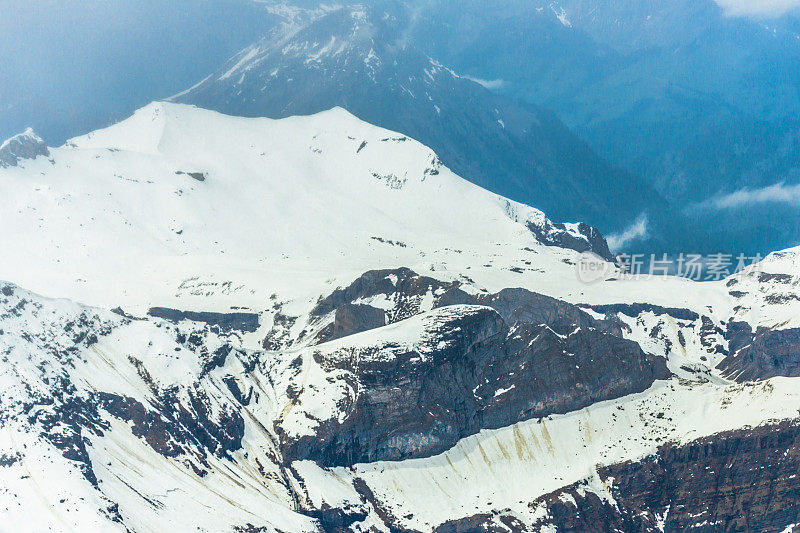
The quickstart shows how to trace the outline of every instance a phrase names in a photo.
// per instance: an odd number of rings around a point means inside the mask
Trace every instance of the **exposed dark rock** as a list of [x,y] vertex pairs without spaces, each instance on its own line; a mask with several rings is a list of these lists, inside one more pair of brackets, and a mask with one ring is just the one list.
[[[638,462],[628,462],[599,469],[600,478],[609,488],[616,505],[573,486],[542,498],[551,513],[545,520],[561,531],[615,530],[624,531],[781,531],[790,525],[800,523],[800,480],[797,475],[800,465],[800,426],[794,421],[774,425],[723,433],[682,445],[668,444],[661,447],[655,455]],[[558,496],[566,492],[575,503]]]
[[84,435],[90,433],[101,434],[107,427],[100,416],[95,401],[69,396],[76,390],[66,376],[59,376],[50,383],[55,397],[51,399],[44,399],[44,403],[53,409],[32,409],[36,404],[27,405],[25,411],[32,413],[28,417],[29,424],[38,426],[41,436],[62,452],[63,457],[76,462],[84,477],[93,485],[98,485],[87,448],[88,439]]
[[21,456],[18,452],[14,454],[4,454],[0,455],[0,467],[9,467],[17,463],[21,460]]
[[[454,520],[450,520],[441,524],[434,529],[434,533],[496,533],[521,532],[530,530],[525,525],[516,518],[507,514],[491,514],[485,513]],[[611,530],[599,528],[595,531],[609,531]],[[589,528],[584,531],[591,531],[593,528]]]
[[226,344],[220,347],[203,359],[202,364],[203,365],[202,374],[204,375],[215,369],[223,366],[227,358],[233,350],[231,346]]
[[144,439],[156,452],[167,457],[174,457],[188,452],[192,446],[220,457],[227,457],[230,452],[240,449],[244,431],[244,422],[239,412],[225,408],[217,415],[213,417],[209,399],[203,390],[189,389],[190,406],[184,406],[169,391],[156,398],[157,410],[152,410],[132,398],[104,392],[98,393],[100,404],[111,415],[131,423],[133,434]]
[[387,321],[386,311],[367,305],[350,304],[348,303],[337,308],[335,314],[334,322],[322,330],[317,337],[317,341],[321,343],[336,339],[371,329],[386,325]]
[[[624,325],[618,319],[597,320],[575,305],[543,295],[519,288],[504,289],[496,294],[484,294],[472,295],[460,289],[459,283],[447,283],[428,277],[419,275],[407,268],[390,270],[368,271],[344,289],[338,289],[318,303],[312,311],[312,320],[335,312],[334,322],[323,329],[317,336],[317,342],[324,342],[395,322],[419,313],[421,298],[431,293],[435,295],[434,307],[439,308],[451,305],[483,305],[496,309],[507,323],[522,322],[548,325],[560,334],[566,334],[578,327],[593,327],[620,336]],[[393,308],[387,312],[370,306],[355,303],[375,296],[383,296],[393,301]]]
[[29,128],[23,133],[17,135],[0,144],[0,168],[12,166],[17,166],[20,160],[27,159],[33,159],[40,155],[49,156],[49,151],[44,141],[40,138]]
[[580,252],[592,252],[609,262],[614,262],[614,256],[610,251],[607,243],[601,232],[596,228],[580,222],[577,226],[578,236],[568,230],[565,224],[546,221],[543,226],[528,223],[528,228],[537,238],[541,242],[547,245],[570,249]]
[[138,317],[136,317],[126,312],[120,307],[115,308],[110,311],[129,320],[144,320],[144,318]]
[[357,522],[363,521],[368,516],[368,512],[361,508],[349,511],[344,509],[331,507],[324,503],[322,509],[304,512],[309,516],[318,520],[323,531],[327,533],[343,533],[347,531],[351,531],[350,526]]
[[289,459],[313,459],[328,466],[429,456],[447,450],[460,439],[484,429],[504,427],[523,420],[576,410],[599,401],[645,390],[657,379],[666,379],[669,374],[664,360],[644,353],[636,343],[590,327],[582,329],[575,323],[566,335],[557,334],[550,326],[516,322],[509,326],[497,312],[487,307],[451,307],[435,311],[436,317],[424,334],[425,341],[418,351],[392,350],[392,357],[380,357],[382,346],[344,348],[332,357],[323,357],[319,351],[314,357],[325,368],[346,370],[359,391],[352,404],[343,406],[346,414],[341,422],[335,419],[322,422],[315,436],[292,440],[283,435],[284,456]]
[[182,311],[174,309],[161,307],[154,307],[149,309],[148,315],[176,322],[187,320],[206,323],[212,326],[217,326],[222,330],[228,332],[235,330],[245,332],[253,332],[257,330],[259,326],[259,315],[254,313],[245,313],[241,312],[229,313],[204,312]]
[[453,286],[439,296],[435,301],[435,307],[443,307],[455,305],[477,305],[477,297],[464,291],[457,286]]
[[795,328],[779,330],[771,330],[760,326],[754,334],[750,325],[744,322],[730,321],[727,326],[726,336],[729,344],[728,356],[721,361],[717,367],[725,376],[740,382],[768,379],[775,376],[796,377],[800,376],[800,329]]
[[[593,492],[579,493],[574,489],[578,488],[574,486],[569,490],[552,494],[542,500],[547,502],[550,518],[546,521],[552,524],[557,524],[558,531],[598,531],[619,532],[660,531],[657,529],[650,529],[642,525],[642,521],[638,516],[631,520],[617,512],[613,505]],[[570,500],[565,501],[559,498],[560,494],[567,494],[574,499],[577,505],[572,504]],[[647,524],[651,527],[655,524]]]
[[262,342],[262,346],[265,350],[276,351],[286,347],[292,342],[291,333],[291,329],[296,322],[298,317],[292,317],[278,312],[274,315],[273,322],[273,326],[265,338]]
[[730,320],[727,325],[727,328],[725,332],[725,338],[729,344],[729,353],[734,354],[743,348],[749,345],[753,342],[755,336],[749,323],[742,321],[736,321]]
[[366,272],[347,287],[343,289],[337,289],[329,296],[319,301],[311,313],[313,317],[321,317],[335,311],[346,304],[352,304],[359,300],[382,295],[395,297],[395,307],[386,313],[388,322],[393,323],[418,313],[420,300],[422,296],[435,291],[448,288],[452,285],[429,277],[421,276],[406,267],[389,270],[375,270]]
[[207,175],[203,172],[194,172],[176,171],[176,175],[186,175],[196,180],[201,182],[205,181]]
[[245,526],[234,526],[233,531],[235,533],[268,533],[273,530],[266,527],[260,526],[256,526],[248,522]]
[[620,313],[633,318],[638,317],[641,313],[651,312],[656,315],[667,315],[679,320],[694,321],[700,319],[700,315],[692,310],[681,308],[667,308],[656,305],[644,303],[624,304],[590,305],[583,304],[581,307],[589,308],[599,313]]
[[144,439],[158,453],[167,457],[174,457],[185,451],[179,445],[173,434],[179,428],[171,428],[171,421],[166,420],[157,413],[148,410],[139,402],[135,399],[114,394],[102,392],[97,394],[104,409],[112,415],[116,417],[131,423],[133,434]]
[[361,477],[356,477],[353,481],[353,486],[364,501],[371,505],[375,512],[382,521],[385,526],[389,529],[390,533],[418,533],[414,531],[406,529],[399,525],[397,518],[392,515],[376,497],[365,481]]
[[775,283],[786,284],[791,283],[794,278],[791,274],[776,273],[772,273],[760,272],[758,275],[758,281],[761,283]]
[[459,303],[463,304],[484,305],[495,309],[509,325],[518,322],[535,325],[545,325],[551,328],[558,334],[565,335],[574,331],[576,327],[585,328],[593,327],[621,337],[621,329],[618,322],[609,320],[597,320],[578,307],[567,302],[519,288],[504,289],[495,294],[480,294],[472,296],[455,286],[441,296],[436,302],[437,307]]
[[393,246],[398,246],[402,248],[406,248],[408,246],[403,242],[399,241],[395,241],[377,236],[372,236],[371,239],[381,243],[387,244]]
[[234,377],[230,376],[223,377],[223,381],[226,385],[231,393],[234,397],[241,405],[245,406],[249,405],[252,395],[252,387],[248,392],[247,396],[244,395]]

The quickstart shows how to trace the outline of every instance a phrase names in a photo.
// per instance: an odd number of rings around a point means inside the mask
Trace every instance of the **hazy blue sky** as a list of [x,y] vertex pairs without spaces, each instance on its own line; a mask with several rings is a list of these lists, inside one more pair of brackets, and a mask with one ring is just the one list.
[[57,144],[74,135],[76,123],[85,131],[105,125],[112,119],[118,119],[155,98],[165,98],[190,86],[216,68],[230,56],[262,35],[273,20],[261,6],[248,0],[35,0],[27,2],[0,2],[0,140],[31,126],[51,144]]
[[[50,144],[59,144],[69,137],[109,124],[154,99],[165,98],[190,86],[215,69],[234,53],[263,35],[275,20],[260,3],[248,0],[33,0],[26,2],[0,2],[0,141],[31,126]],[[800,0],[717,0],[731,15],[776,14],[800,5]]]

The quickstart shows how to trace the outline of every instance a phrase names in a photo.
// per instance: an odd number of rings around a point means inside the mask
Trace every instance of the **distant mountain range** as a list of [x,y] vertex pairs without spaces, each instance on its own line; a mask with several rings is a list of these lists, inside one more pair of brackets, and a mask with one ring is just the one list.
[[567,129],[554,114],[519,99],[496,94],[475,81],[457,73],[421,52],[407,34],[411,21],[409,11],[392,3],[379,3],[368,8],[360,6],[332,10],[298,23],[293,20],[238,54],[196,86],[172,99],[235,115],[279,118],[297,114],[310,114],[341,105],[364,120],[412,136],[432,147],[447,166],[476,184],[516,200],[540,207],[556,220],[589,220],[608,234],[619,232],[646,216],[652,229],[648,240],[636,244],[664,251],[697,246],[701,240],[688,223],[645,181],[604,161]]
[[[800,19],[795,11],[778,18],[728,17],[713,0],[682,0],[671,2],[640,0],[512,0],[504,3],[472,0],[466,4],[441,1],[415,3],[413,39],[417,46],[463,73],[490,81],[495,90],[548,107],[604,158],[651,183],[668,200],[709,231],[709,245],[724,249],[763,251],[800,242],[800,220],[797,195],[782,189],[800,182]],[[779,187],[772,195],[740,195],[737,205],[717,201],[737,191],[753,192],[769,186]]]
[[[340,105],[370,121],[418,138],[435,148],[445,162],[462,175],[497,192],[541,207],[557,220],[585,220],[601,228],[618,248],[631,251],[691,251],[764,252],[800,243],[800,120],[800,18],[795,10],[778,18],[730,17],[713,0],[662,2],[647,0],[512,0],[505,2],[390,1],[326,4],[312,1],[230,0],[214,5],[199,0],[176,10],[152,0],[134,5],[113,1],[83,14],[75,3],[57,0],[45,11],[22,5],[0,21],[0,78],[0,138],[7,138],[31,125],[50,145],[116,121],[150,100],[166,97],[211,74],[204,82],[177,99],[229,112],[278,117]],[[342,8],[364,12],[359,28],[336,11]],[[221,77],[242,60],[251,67],[244,77]],[[376,78],[370,79],[363,60],[370,51],[383,63],[370,65]],[[342,48],[335,57],[323,52],[333,37]],[[277,50],[282,41],[309,49]],[[209,29],[201,40],[191,30],[200,25]],[[228,56],[253,43],[222,67]]]

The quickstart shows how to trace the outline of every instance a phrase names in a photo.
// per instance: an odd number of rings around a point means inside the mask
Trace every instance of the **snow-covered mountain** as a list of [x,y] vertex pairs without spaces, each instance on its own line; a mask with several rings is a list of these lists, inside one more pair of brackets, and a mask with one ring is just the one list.
[[448,170],[432,150],[410,138],[363,122],[342,109],[280,120],[232,117],[184,105],[154,102],[119,124],[40,153],[18,154],[16,165],[0,168],[0,250],[0,355],[0,522],[33,531],[396,531],[709,530],[782,530],[800,522],[797,499],[800,305],[797,249],[780,252],[726,280],[702,283],[676,278],[636,279],[592,255],[598,274],[589,279],[578,275],[591,250],[609,258],[602,236],[586,224],[554,224],[540,211],[481,189]]
[[[297,114],[306,115],[341,106],[367,122],[409,135],[434,149],[446,165],[473,183],[518,201],[539,207],[555,219],[588,220],[608,233],[622,231],[646,212],[651,222],[651,238],[666,233],[665,223],[683,242],[684,248],[693,247],[697,232],[647,183],[606,163],[568,130],[553,113],[522,101],[492,93],[483,81],[462,76],[418,50],[408,34],[413,13],[396,1],[370,4],[298,12],[289,10],[288,22],[231,58],[226,64],[173,100],[240,116],[281,118]],[[659,251],[676,244],[677,238],[665,243],[659,241]]]
[[542,244],[563,244],[611,258],[599,232],[583,224],[555,225],[539,211],[488,192],[454,175],[431,150],[408,137],[364,123],[340,108],[315,115],[282,120],[234,118],[182,105],[154,102],[120,124],[72,140],[43,156],[3,170],[1,215],[4,223],[0,246],[14,252],[0,265],[0,278],[15,280],[36,291],[106,306],[176,304],[204,309],[224,305],[269,306],[268,296],[283,291],[281,278],[306,272],[311,284],[330,279],[331,274],[354,276],[374,267],[442,264],[481,263],[487,272],[524,265],[531,255],[542,253],[555,263],[561,260],[560,248],[551,252]]

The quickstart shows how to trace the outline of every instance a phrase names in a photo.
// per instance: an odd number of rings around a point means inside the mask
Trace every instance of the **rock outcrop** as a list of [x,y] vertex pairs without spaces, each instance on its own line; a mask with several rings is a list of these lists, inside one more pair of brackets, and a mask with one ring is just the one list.
[[762,380],[778,376],[791,377],[800,377],[800,329],[795,328],[774,330],[759,326],[754,333],[749,323],[732,321],[728,323],[726,334],[729,343],[728,354],[716,367],[727,377],[740,382]]
[[[647,354],[635,342],[624,339],[615,323],[596,320],[572,304],[520,289],[507,289],[497,294],[472,296],[452,285],[438,297],[435,310],[394,322],[403,328],[387,327],[345,337],[310,351],[315,363],[328,373],[328,383],[343,383],[337,389],[339,410],[320,423],[315,435],[296,438],[278,424],[286,460],[311,459],[328,466],[383,460],[396,460],[429,456],[448,449],[460,439],[484,429],[501,428],[523,420],[573,411],[600,401],[642,391],[670,375],[664,359]],[[348,316],[357,308],[351,301],[404,287],[394,301],[410,304],[415,296],[443,285],[405,270],[368,272],[351,285],[321,301],[316,312]],[[340,319],[322,331],[341,332],[345,321]],[[296,396],[296,409],[303,409],[304,391]],[[324,389],[304,394],[325,395]],[[383,314],[371,311],[378,323]],[[407,332],[416,332],[410,345]],[[399,306],[406,313],[409,305]],[[367,324],[361,320],[358,330]]]
[[0,167],[4,167],[17,166],[20,160],[29,159],[33,159],[40,155],[49,156],[49,151],[44,141],[29,127],[26,131],[7,140],[0,145]]
[[176,322],[186,320],[204,323],[218,328],[223,331],[229,332],[235,330],[245,332],[253,332],[257,330],[259,326],[259,315],[255,313],[236,312],[232,313],[203,312],[185,311],[162,307],[154,307],[149,309],[148,315]]
[[550,517],[544,520],[561,531],[601,529],[627,531],[681,531],[691,528],[701,531],[781,531],[800,521],[800,484],[797,480],[797,472],[800,467],[800,426],[795,422],[785,422],[777,425],[727,432],[682,445],[669,444],[660,448],[657,454],[639,462],[630,462],[599,469],[601,484],[608,488],[608,497],[603,499],[593,492],[587,492],[578,485],[542,498],[549,510]]

